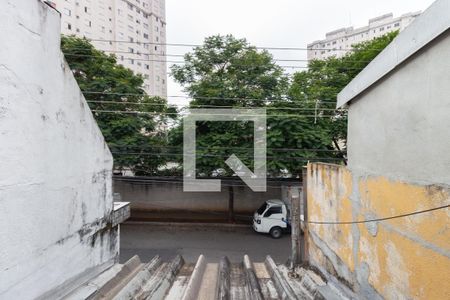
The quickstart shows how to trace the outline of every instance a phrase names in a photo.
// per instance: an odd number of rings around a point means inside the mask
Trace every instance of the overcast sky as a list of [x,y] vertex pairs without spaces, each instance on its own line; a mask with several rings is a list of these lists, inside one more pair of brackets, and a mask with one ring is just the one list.
[[[395,17],[408,12],[421,11],[425,10],[434,1],[430,0],[315,0],[306,1],[295,0],[166,0],[167,43],[177,43],[200,44],[206,36],[218,34],[232,34],[239,38],[245,38],[252,44],[257,46],[278,47],[305,47],[310,42],[325,38],[325,33],[339,28],[351,26],[358,27],[368,25],[368,19],[392,12]],[[276,59],[306,59],[306,51],[271,51]],[[182,89],[168,76],[168,96],[182,94]],[[186,52],[189,48],[167,47],[167,54],[178,54]],[[170,103],[180,103],[174,98],[169,98]],[[181,59],[168,57],[168,60]]]

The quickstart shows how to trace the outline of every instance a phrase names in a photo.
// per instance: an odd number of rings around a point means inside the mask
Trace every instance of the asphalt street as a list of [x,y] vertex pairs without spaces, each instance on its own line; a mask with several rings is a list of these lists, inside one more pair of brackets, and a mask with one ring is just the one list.
[[246,226],[241,225],[235,226],[216,224],[190,224],[168,223],[123,223],[120,228],[120,261],[124,262],[135,254],[139,255],[144,263],[156,255],[160,255],[163,260],[168,260],[179,254],[188,262],[195,262],[200,254],[204,254],[208,261],[218,262],[222,256],[227,256],[231,262],[242,262],[243,256],[248,253],[254,262],[262,262],[268,254],[278,263],[284,263],[289,259],[291,243],[289,234],[285,234],[279,239],[274,239],[267,235],[254,232],[250,225]]

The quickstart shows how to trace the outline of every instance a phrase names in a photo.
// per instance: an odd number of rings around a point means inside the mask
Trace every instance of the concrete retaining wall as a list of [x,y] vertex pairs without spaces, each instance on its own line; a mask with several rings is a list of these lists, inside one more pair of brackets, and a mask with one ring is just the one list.
[[1,240],[0,255],[0,299],[34,299],[40,296],[47,299],[57,298],[78,279],[86,278],[102,270],[111,264],[118,253],[117,230],[110,226],[110,217],[113,208],[111,186],[112,157],[100,131],[60,50],[60,17],[58,12],[39,1],[3,1],[0,13],[0,26],[2,34],[2,46],[0,50],[0,233]]
[[113,185],[114,193],[119,193],[122,201],[130,202],[132,211],[131,216],[136,210],[151,211],[186,210],[191,211],[204,211],[227,212],[229,196],[228,185],[239,185],[233,187],[234,195],[234,209],[236,213],[252,214],[265,201],[269,199],[283,199],[287,197],[287,190],[289,186],[297,187],[301,185],[299,179],[275,181],[269,180],[267,184],[268,185],[267,192],[254,192],[242,182],[238,180],[222,180],[223,187],[221,192],[183,192],[182,178],[174,179],[142,177],[129,177],[115,176],[113,180]]

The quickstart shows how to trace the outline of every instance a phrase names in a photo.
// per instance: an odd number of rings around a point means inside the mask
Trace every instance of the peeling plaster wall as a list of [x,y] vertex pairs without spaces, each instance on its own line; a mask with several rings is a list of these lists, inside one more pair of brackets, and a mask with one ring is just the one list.
[[[337,277],[364,299],[446,299],[450,293],[448,282],[450,275],[450,230],[449,225],[450,209],[435,211],[413,216],[372,223],[341,225],[328,225],[308,224],[307,243],[311,262],[327,274],[331,274]],[[356,174],[341,166],[324,164],[309,164],[307,176],[308,221],[326,221],[339,222],[370,219],[398,215],[445,205],[450,202],[450,188],[438,185],[418,185],[390,179],[384,176],[363,176]]]
[[99,272],[114,262],[118,251],[117,228],[111,228],[109,219],[113,208],[111,188],[112,157],[109,150],[60,50],[60,17],[57,11],[36,0],[23,1],[1,0],[0,25],[2,36],[2,46],[0,50],[0,233],[1,240],[0,255],[0,299],[33,299],[39,296],[48,299],[55,298],[74,282]]
[[[322,164],[312,164],[308,165],[307,184],[308,220],[313,221],[333,221],[341,222],[372,219],[399,215],[450,204],[450,30],[447,30],[349,103],[348,142],[348,169],[342,166]],[[407,217],[376,222],[356,224],[326,225],[308,224],[307,241],[311,262],[328,274],[336,276],[363,299],[447,299],[450,294],[450,229],[449,225],[450,209],[445,209]],[[383,66],[370,65],[365,72],[375,72]],[[415,47],[411,44],[404,47]]]

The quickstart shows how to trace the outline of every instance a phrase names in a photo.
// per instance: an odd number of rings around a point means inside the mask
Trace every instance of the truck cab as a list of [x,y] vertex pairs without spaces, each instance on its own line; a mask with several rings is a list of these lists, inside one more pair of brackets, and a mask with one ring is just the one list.
[[256,232],[264,233],[268,233],[274,238],[279,238],[282,236],[283,232],[288,230],[290,226],[288,216],[289,212],[287,207],[285,203],[280,200],[268,200],[254,213],[253,220],[253,227]]

